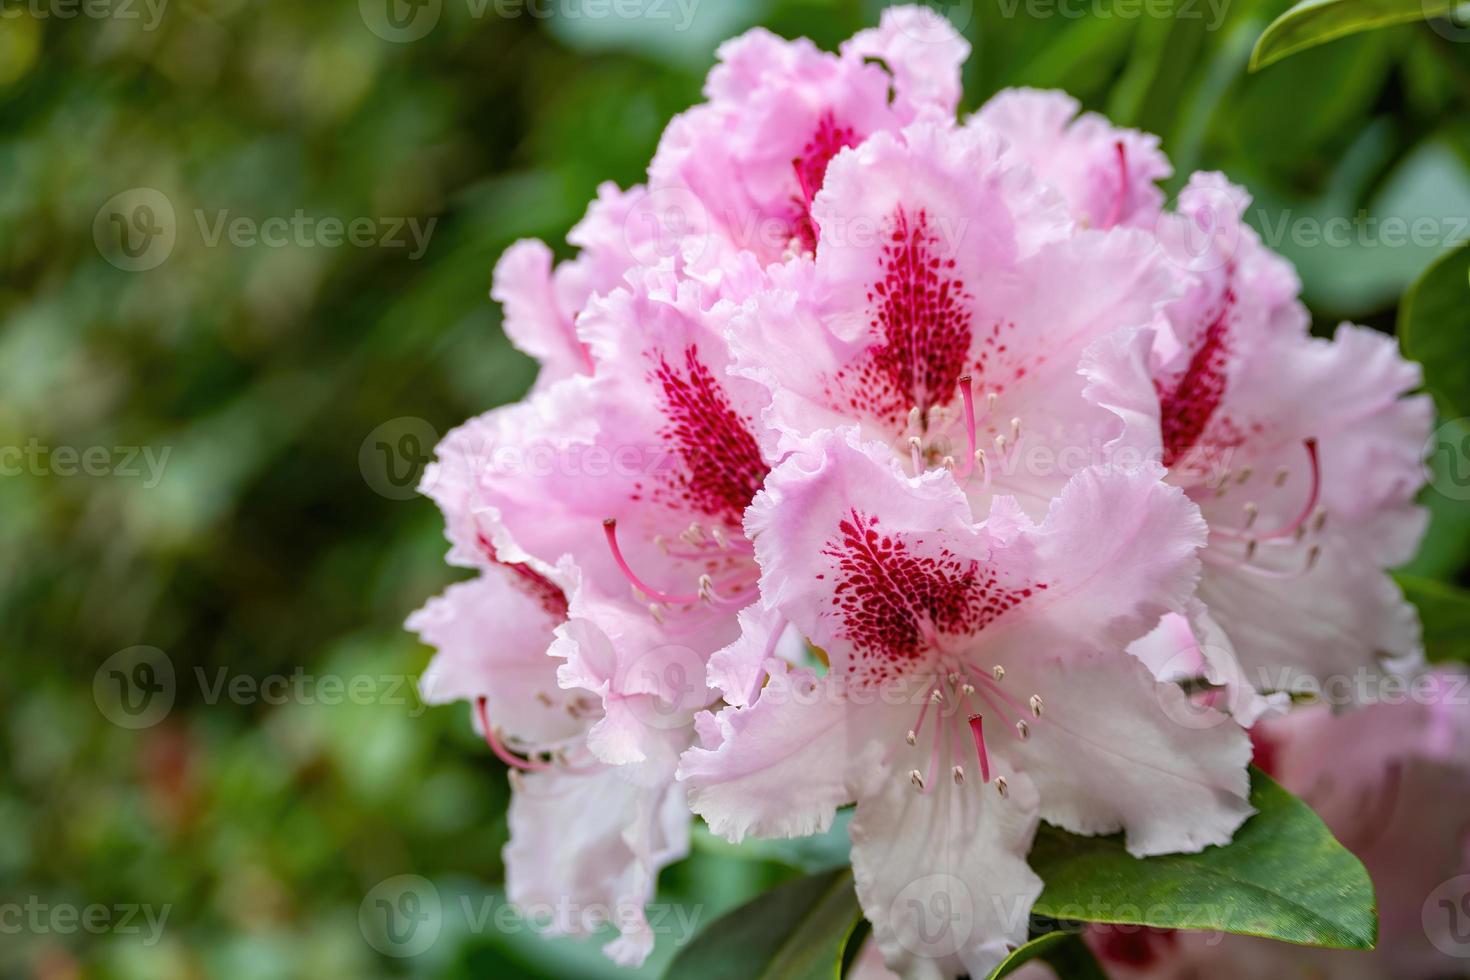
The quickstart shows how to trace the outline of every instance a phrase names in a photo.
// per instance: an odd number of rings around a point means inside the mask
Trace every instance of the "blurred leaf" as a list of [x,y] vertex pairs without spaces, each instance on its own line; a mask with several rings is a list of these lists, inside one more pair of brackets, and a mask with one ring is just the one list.
[[989,980],[996,980],[1008,976],[1034,960],[1041,960],[1051,966],[1058,976],[1067,980],[1107,980],[1107,977],[1090,949],[1078,935],[1069,932],[1057,931],[1048,933],[1030,941],[1013,952],[990,976]]
[[1122,836],[1080,837],[1043,824],[1028,861],[1046,885],[1032,912],[1063,921],[1088,921],[1167,928],[1215,930],[1333,948],[1372,949],[1376,941],[1377,917],[1373,885],[1360,861],[1334,838],[1314,812],[1259,770],[1252,768],[1252,803],[1259,811],[1238,830],[1232,843],[1195,854],[1178,854],[1139,859],[1127,854]]
[[1416,21],[1445,14],[1459,5],[1455,0],[1302,0],[1270,24],[1257,42],[1251,56],[1250,71],[1256,71],[1299,51],[1353,34],[1386,26]]
[[1424,641],[1426,652],[1431,660],[1438,661],[1452,660],[1470,663],[1470,592],[1452,585],[1398,573],[1395,577],[1406,596],[1418,609],[1424,628]]
[[1189,91],[1191,74],[1200,62],[1199,56],[1210,26],[1202,6],[1197,8],[1188,0],[1178,0],[1171,5],[1180,9],[1176,16],[1149,18],[1138,30],[1127,67],[1115,87],[1108,105],[1110,118],[1118,125],[1135,127],[1149,132],[1164,133],[1172,130],[1179,108]]
[[851,871],[845,869],[786,883],[715,921],[675,958],[664,978],[668,980],[836,980],[849,935],[862,917],[854,891]]
[[1398,321],[1398,330],[1405,355],[1423,365],[1426,385],[1446,419],[1470,416],[1470,245],[1463,245],[1433,264],[1407,291],[1401,303]]

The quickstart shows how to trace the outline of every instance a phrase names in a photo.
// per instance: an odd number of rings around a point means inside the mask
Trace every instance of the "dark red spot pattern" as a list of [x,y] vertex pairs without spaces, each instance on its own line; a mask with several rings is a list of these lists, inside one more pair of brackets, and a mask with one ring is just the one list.
[[1199,443],[1225,396],[1228,381],[1227,368],[1230,355],[1229,319],[1234,306],[1234,296],[1227,291],[1220,310],[1205,329],[1184,371],[1171,386],[1156,380],[1155,385],[1160,397],[1163,465],[1171,467]]
[[1014,589],[1000,584],[997,575],[973,559],[960,557],[941,547],[932,554],[917,554],[923,538],[907,539],[880,531],[878,518],[853,510],[838,526],[838,535],[822,553],[833,559],[836,581],[832,600],[842,625],[839,633],[855,647],[855,657],[846,672],[867,684],[895,679],[930,661],[932,635],[972,636],[1046,586],[1042,583]]
[[827,169],[831,161],[842,149],[858,145],[861,141],[853,127],[839,125],[829,110],[820,119],[817,128],[793,164],[801,195],[796,200],[798,215],[795,221],[795,237],[799,237],[808,251],[815,251],[817,244],[817,232],[810,212],[811,200],[823,186]]
[[915,405],[924,413],[933,405],[946,405],[956,397],[958,379],[967,372],[972,341],[973,297],[956,273],[956,260],[946,257],[944,244],[923,210],[911,217],[901,208],[892,216],[890,232],[881,252],[879,276],[868,292],[871,326],[881,331],[886,341],[869,348],[857,365],[838,374],[849,408],[898,425]]
[[501,561],[492,543],[483,533],[478,536],[479,547],[489,560],[507,573],[506,577],[514,587],[533,600],[551,617],[559,622],[567,619],[569,606],[567,598],[563,590],[543,575],[524,563]]
[[692,345],[685,349],[679,365],[672,364],[659,352],[651,379],[661,395],[667,423],[659,435],[671,445],[682,465],[669,474],[667,482],[658,489],[666,504],[695,511],[736,526],[763,482],[768,469],[748,424],[733,408],[726,393]]

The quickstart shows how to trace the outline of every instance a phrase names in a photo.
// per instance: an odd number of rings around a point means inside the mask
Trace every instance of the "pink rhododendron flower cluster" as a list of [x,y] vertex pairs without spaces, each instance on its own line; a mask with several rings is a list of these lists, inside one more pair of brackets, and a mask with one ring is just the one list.
[[[557,266],[541,242],[515,244],[495,269],[509,338],[542,364],[531,395],[468,422],[445,439],[423,485],[445,513],[453,562],[475,571],[408,621],[438,652],[423,687],[429,701],[470,701],[475,724],[514,777],[506,867],[511,900],[603,909],[622,935],[606,949],[619,963],[641,963],[654,941],[643,912],[660,869],[685,854],[693,815],[727,838],[815,834],[849,803],[856,888],[885,967],[905,977],[984,976],[1026,936],[1029,909],[1043,885],[1026,860],[1039,820],[1085,835],[1123,833],[1133,855],[1191,852],[1226,842],[1249,815],[1250,725],[1288,710],[1292,694],[1335,674],[1418,671],[1418,620],[1384,570],[1412,554],[1424,522],[1414,504],[1431,410],[1389,338],[1346,324],[1331,341],[1312,338],[1293,272],[1241,222],[1247,196],[1217,174],[1195,174],[1170,210],[1156,182],[1172,173],[1154,137],[1115,128],[1059,93],[1004,91],[967,119],[956,118],[966,42],[932,11],[896,7],[833,54],[755,30],[722,46],[702,103],[671,122],[640,188],[605,187],[570,237],[580,254]],[[924,916],[942,907],[964,924],[936,935]],[[568,913],[551,930],[584,933],[600,923]]]

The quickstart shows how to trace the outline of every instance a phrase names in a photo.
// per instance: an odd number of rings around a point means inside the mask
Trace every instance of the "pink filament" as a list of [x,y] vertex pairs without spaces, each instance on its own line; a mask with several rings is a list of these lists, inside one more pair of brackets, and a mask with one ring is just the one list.
[[488,718],[487,701],[484,697],[477,699],[476,708],[486,742],[495,755],[513,769],[524,771],[545,771],[554,768],[550,764],[524,759],[511,753],[499,740]]
[[990,779],[990,769],[987,749],[983,733],[983,716],[979,714],[971,714],[969,718],[969,724],[980,763],[982,782],[988,783]]
[[647,585],[634,573],[621,552],[616,535],[616,519],[609,518],[603,522],[605,535],[615,562],[622,573],[635,588],[653,600],[671,605],[692,604],[700,601],[700,596],[677,596],[662,592]]
[[1118,223],[1122,216],[1123,209],[1128,190],[1128,168],[1125,147],[1122,141],[1117,141],[1115,145],[1116,157],[1119,173],[1119,186],[1118,193],[1113,202],[1105,227],[1113,227]]

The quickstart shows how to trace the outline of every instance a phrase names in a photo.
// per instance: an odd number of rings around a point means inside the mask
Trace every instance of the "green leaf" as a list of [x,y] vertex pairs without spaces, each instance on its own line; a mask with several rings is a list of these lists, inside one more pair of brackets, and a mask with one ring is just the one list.
[[1302,0],[1284,13],[1268,26],[1257,42],[1251,58],[1250,70],[1255,71],[1302,50],[1353,34],[1393,25],[1408,23],[1446,14],[1459,5],[1455,0]]
[[1400,307],[1398,331],[1405,354],[1423,365],[1426,386],[1434,396],[1443,417],[1452,419],[1470,415],[1470,243],[1444,256],[1430,266],[1406,292]]
[[1259,812],[1240,828],[1231,844],[1197,853],[1137,859],[1127,854],[1122,837],[1080,837],[1043,824],[1030,856],[1030,863],[1046,885],[1032,913],[1064,921],[1083,921],[1237,933],[1329,948],[1372,949],[1377,939],[1377,913],[1371,881],[1359,860],[1333,837],[1314,812],[1263,773],[1252,768],[1252,802]]
[[837,980],[849,937],[861,919],[850,868],[794,880],[766,893],[715,921],[676,956],[663,980]]
[[1408,598],[1418,609],[1424,628],[1424,643],[1429,659],[1437,661],[1456,660],[1470,663],[1470,592],[1452,585],[1409,575],[1396,574],[1396,579]]
[[1016,950],[990,975],[989,980],[998,980],[1011,974],[1033,960],[1042,960],[1052,967],[1058,976],[1071,980],[1108,980],[1089,947],[1077,935],[1056,930],[1036,938]]

